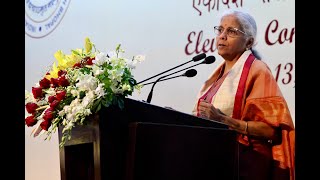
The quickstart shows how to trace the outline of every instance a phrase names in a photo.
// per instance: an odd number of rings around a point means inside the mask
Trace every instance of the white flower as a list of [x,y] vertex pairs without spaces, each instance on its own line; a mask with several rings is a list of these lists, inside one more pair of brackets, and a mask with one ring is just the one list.
[[92,91],[90,91],[86,93],[86,95],[82,100],[82,106],[85,107],[86,107],[94,100],[95,96],[94,92]]
[[111,88],[113,93],[118,94],[122,94],[123,92],[123,90],[117,87],[117,83],[112,83],[114,84],[111,84],[110,88]]
[[72,96],[76,97],[79,96],[79,91],[75,90],[77,89],[73,89],[69,92],[73,95]]
[[27,103],[32,102],[33,104],[36,100],[34,98],[32,93],[26,90],[25,91],[25,102]]
[[104,84],[99,84],[95,91],[95,93],[97,96],[97,98],[103,97],[106,93],[104,89]]
[[125,68],[126,64],[126,63],[125,59],[121,58],[113,57],[110,58],[110,63],[113,68],[117,69],[121,69]]
[[97,76],[104,73],[103,67],[102,69],[100,66],[94,65],[93,64],[92,69],[94,76]]
[[71,130],[75,125],[75,123],[71,121],[70,121],[67,123],[66,124],[62,132],[66,131],[67,130]]
[[140,63],[145,60],[146,56],[144,55],[136,55],[135,57],[134,55],[133,61],[139,62]]
[[97,87],[98,83],[96,78],[88,74],[84,74],[78,77],[79,82],[77,84],[76,82],[76,87],[77,87],[81,90],[87,90],[87,91],[91,90],[95,90]]
[[40,106],[47,105],[48,104],[47,100],[43,99],[38,101],[37,100],[37,105]]
[[84,109],[83,114],[83,115],[87,116],[93,113],[91,111],[90,109]]
[[123,73],[124,73],[124,70],[122,69],[114,69],[107,71],[109,72],[109,76],[108,76],[111,80],[115,80],[119,82],[121,81]]
[[135,68],[137,64],[142,62],[143,61],[144,61],[146,56],[142,55],[136,55],[138,56],[134,56],[132,60],[130,60],[126,59],[126,62],[129,68],[131,69],[135,69]]
[[123,91],[131,91],[132,90],[130,85],[128,84],[123,84],[121,87]]
[[51,87],[49,88],[45,90],[44,90],[46,94],[46,95],[51,96],[56,94],[56,92],[54,88]]
[[111,51],[107,53],[108,57],[111,58],[115,58],[122,57],[120,56],[117,57],[117,53],[115,51]]
[[100,66],[107,62],[107,60],[108,60],[106,56],[103,52],[100,52],[96,54],[95,58],[96,59],[92,61],[93,63],[99,66]]

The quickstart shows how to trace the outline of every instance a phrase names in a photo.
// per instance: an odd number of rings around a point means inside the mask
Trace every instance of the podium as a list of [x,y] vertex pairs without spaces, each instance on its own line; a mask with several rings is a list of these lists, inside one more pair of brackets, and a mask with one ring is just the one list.
[[[72,129],[72,137],[60,150],[60,167],[62,180],[138,180],[142,179],[159,180],[190,180],[213,179],[235,180],[238,176],[238,144],[236,140],[236,132],[230,129],[225,125],[219,122],[199,118],[185,113],[135,100],[127,98],[125,100],[125,107],[122,111],[117,107],[110,107],[99,111],[99,113],[92,117],[89,124],[85,126],[77,126]],[[58,128],[60,142],[62,134],[62,129]]]

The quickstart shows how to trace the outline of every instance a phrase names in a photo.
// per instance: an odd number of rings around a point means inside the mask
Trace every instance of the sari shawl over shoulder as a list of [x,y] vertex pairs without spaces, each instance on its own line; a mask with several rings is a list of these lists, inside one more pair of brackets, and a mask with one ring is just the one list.
[[[250,50],[245,51],[226,76],[222,81],[217,81],[220,73],[225,64],[223,61],[205,82],[198,93],[196,102],[193,111],[192,111],[194,115],[199,115],[197,110],[200,99],[208,98],[209,95],[210,102],[224,113],[233,118],[245,121],[261,121],[281,130],[281,142],[272,144],[270,155],[275,163],[273,169],[283,169],[289,171],[290,180],[294,180],[294,170],[295,164],[294,160],[295,134],[294,125],[286,102],[275,79],[274,78],[268,66],[263,61],[255,59]],[[253,137],[249,137],[245,135],[238,134],[238,142],[246,146],[252,145],[253,150],[263,153],[262,154],[266,152],[265,147],[261,145],[260,140],[257,140]],[[281,176],[277,174],[278,170],[273,170],[272,179],[277,179]]]

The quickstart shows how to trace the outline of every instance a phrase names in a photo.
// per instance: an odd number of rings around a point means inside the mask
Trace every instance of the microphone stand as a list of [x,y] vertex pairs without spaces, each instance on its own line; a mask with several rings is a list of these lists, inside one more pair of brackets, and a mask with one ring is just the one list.
[[163,76],[157,79],[153,84],[150,91],[148,96],[147,99],[147,103],[150,103],[152,98],[153,91],[155,84],[161,80],[163,78],[169,76],[167,75],[165,76]]
[[[183,76],[190,77],[188,78],[196,76],[197,72],[195,69],[189,69],[191,70],[187,70],[185,73],[175,76],[164,79],[159,80],[158,82],[167,80]],[[153,83],[155,83],[155,80],[154,82],[150,82],[148,83],[142,84],[143,86]]]
[[152,96],[154,87],[156,83],[160,81],[162,79],[173,74],[177,73],[190,68],[201,64],[205,63],[205,61],[203,61],[199,63],[188,67],[172,73],[164,76],[162,76],[156,80],[153,84],[147,99],[147,102],[150,103],[151,101]]
[[[183,76],[184,75],[178,75],[176,76],[171,77],[164,79],[162,79],[158,81],[159,82],[171,79]],[[157,81],[152,81],[154,82],[150,82],[148,83],[142,84],[143,86],[151,84],[156,82]]]
[[184,65],[194,60],[189,60],[191,61],[188,61],[184,63],[170,69],[158,74],[144,80],[137,83],[136,84],[136,85],[144,82],[148,80],[158,76],[172,70]]

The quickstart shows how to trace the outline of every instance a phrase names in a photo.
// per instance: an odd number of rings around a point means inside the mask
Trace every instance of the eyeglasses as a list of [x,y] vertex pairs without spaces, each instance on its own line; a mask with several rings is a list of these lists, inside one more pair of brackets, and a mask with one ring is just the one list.
[[[230,28],[232,27],[226,29],[226,35],[230,37],[239,37],[241,32],[243,34],[246,35],[247,35],[246,33],[236,28]],[[224,28],[220,26],[215,26],[214,29],[215,34],[219,36],[224,32]]]

